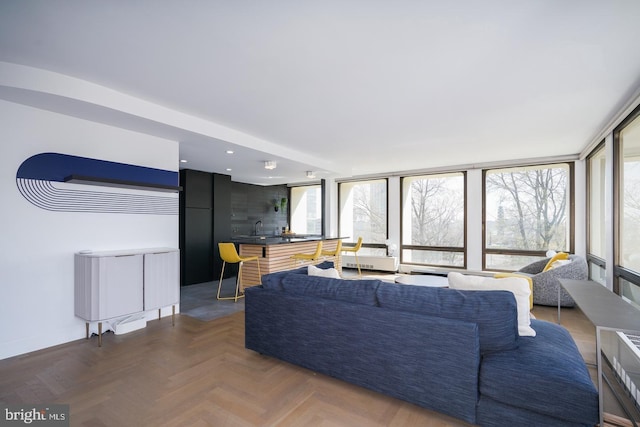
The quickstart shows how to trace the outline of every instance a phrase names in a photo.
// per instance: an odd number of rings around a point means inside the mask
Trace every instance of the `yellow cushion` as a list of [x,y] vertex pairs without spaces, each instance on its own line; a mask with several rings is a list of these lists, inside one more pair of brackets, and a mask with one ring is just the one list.
[[570,254],[562,252],[559,252],[551,258],[544,268],[543,272],[547,271],[552,268],[552,266],[555,261],[562,260],[568,260]]
[[529,310],[533,309],[533,283],[532,278],[528,276],[515,273],[496,273],[493,278],[501,278],[518,277],[527,279],[531,292],[529,298]]

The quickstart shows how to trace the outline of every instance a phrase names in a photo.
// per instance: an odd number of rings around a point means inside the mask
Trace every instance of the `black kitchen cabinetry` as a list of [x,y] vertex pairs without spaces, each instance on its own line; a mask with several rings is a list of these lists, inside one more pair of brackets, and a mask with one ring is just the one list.
[[219,241],[228,241],[231,233],[231,176],[216,174],[193,170],[185,169],[180,171],[180,184],[183,189],[180,195],[180,237],[181,269],[181,286],[218,280],[222,265],[217,247]]

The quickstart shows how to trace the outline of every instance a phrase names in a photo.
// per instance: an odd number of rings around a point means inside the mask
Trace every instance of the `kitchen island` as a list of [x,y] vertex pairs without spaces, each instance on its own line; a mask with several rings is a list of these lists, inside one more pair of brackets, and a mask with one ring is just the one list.
[[[306,262],[292,261],[291,256],[297,253],[314,253],[320,239],[323,243],[323,251],[330,251],[335,250],[338,243],[343,237],[284,235],[278,236],[235,237],[230,240],[239,246],[239,253],[240,257],[258,256],[260,265],[260,271],[262,275],[279,271],[287,270],[305,265],[316,264],[314,261]],[[243,281],[246,286],[257,285],[261,283],[256,262],[248,262],[243,265]],[[335,268],[341,271],[341,256],[334,260]]]

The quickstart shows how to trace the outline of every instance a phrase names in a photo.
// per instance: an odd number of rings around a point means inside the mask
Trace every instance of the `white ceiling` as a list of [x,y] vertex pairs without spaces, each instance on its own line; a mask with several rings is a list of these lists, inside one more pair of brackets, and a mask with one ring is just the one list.
[[[61,96],[35,96],[33,91],[14,89],[0,78],[0,97],[180,141],[180,156],[189,161],[180,167],[230,174],[235,181],[262,184],[305,182],[305,170],[316,171],[319,178],[366,175],[520,159],[574,155],[584,150],[640,87],[640,0],[521,0],[277,1],[136,0],[128,1],[45,0],[0,1],[0,6],[0,61],[32,67],[93,83],[165,108],[181,125],[151,120],[95,102],[90,105]],[[278,168],[271,172],[263,169],[264,160],[277,160]],[[224,155],[225,149],[234,149],[235,155]]]

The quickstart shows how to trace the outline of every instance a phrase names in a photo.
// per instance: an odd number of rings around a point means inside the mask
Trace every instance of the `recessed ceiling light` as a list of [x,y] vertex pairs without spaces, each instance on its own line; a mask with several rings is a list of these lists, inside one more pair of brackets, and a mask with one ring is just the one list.
[[270,161],[265,161],[264,164],[264,168],[270,170],[271,170],[275,169],[277,165],[276,163],[277,162],[272,160]]
[[226,168],[226,171],[232,171],[232,169],[230,168]]
[[226,150],[226,153],[228,154],[232,154],[235,152],[232,150]]
[[188,161],[184,159],[182,159],[181,158],[180,163],[187,163]]

